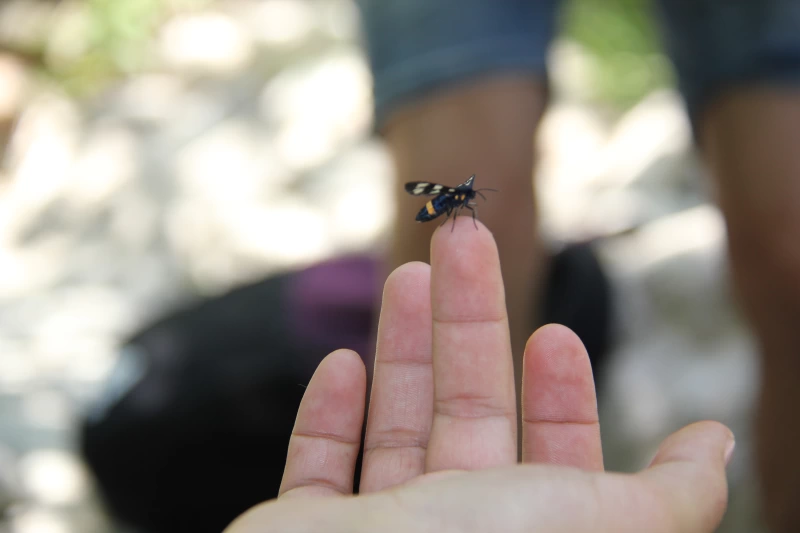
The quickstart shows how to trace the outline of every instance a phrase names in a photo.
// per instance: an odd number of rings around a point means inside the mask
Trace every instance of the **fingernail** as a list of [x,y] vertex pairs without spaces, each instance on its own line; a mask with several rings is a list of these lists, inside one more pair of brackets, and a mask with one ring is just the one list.
[[735,447],[735,440],[732,434],[726,447],[724,455],[724,459],[726,467],[730,463]]

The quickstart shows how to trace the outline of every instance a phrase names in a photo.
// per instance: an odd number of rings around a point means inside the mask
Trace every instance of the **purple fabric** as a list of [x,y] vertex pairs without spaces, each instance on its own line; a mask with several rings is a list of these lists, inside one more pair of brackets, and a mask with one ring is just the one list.
[[380,263],[372,258],[360,256],[335,259],[310,267],[291,276],[287,292],[287,312],[292,336],[330,351],[340,348],[353,349],[363,358],[369,369],[373,358],[374,344],[372,337],[373,322],[377,315],[380,296],[377,277]]

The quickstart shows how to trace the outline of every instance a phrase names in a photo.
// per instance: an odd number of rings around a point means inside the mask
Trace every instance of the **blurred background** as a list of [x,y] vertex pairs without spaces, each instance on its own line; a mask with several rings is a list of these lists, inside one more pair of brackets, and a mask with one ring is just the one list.
[[[6,0],[0,3],[0,514],[0,533],[133,532],[110,519],[78,450],[78,428],[88,403],[101,392],[126,338],[168,311],[266,277],[296,270],[333,257],[381,250],[393,217],[391,160],[380,140],[372,136],[371,77],[360,41],[359,14],[352,0]],[[563,16],[563,32],[550,51],[555,97],[541,129],[539,180],[544,228],[554,244],[594,238],[612,281],[617,313],[616,342],[600,404],[608,468],[629,471],[646,464],[662,437],[688,422],[712,417],[729,425],[737,436],[737,451],[731,467],[731,501],[723,533],[762,531],[751,464],[750,413],[758,374],[754,346],[728,291],[723,222],[713,204],[713,191],[691,147],[691,131],[646,0],[572,0]]]

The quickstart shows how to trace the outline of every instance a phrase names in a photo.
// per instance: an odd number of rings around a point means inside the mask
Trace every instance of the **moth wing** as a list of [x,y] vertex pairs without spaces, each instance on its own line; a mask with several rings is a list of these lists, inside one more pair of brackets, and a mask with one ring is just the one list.
[[454,189],[443,185],[426,182],[410,182],[405,184],[405,189],[409,194],[417,196],[436,196],[445,193],[450,193],[454,192]]

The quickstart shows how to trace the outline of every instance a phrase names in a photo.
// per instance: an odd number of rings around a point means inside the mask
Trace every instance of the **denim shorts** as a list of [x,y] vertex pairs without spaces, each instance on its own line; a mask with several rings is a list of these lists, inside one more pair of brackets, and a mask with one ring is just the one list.
[[[393,108],[445,85],[498,72],[532,73],[546,78],[546,52],[558,26],[559,0],[358,0],[374,82],[375,114],[378,128]],[[656,14],[663,25],[665,50],[675,66],[679,88],[685,99],[693,125],[703,108],[724,90],[739,85],[800,85],[800,0],[657,0]]]

